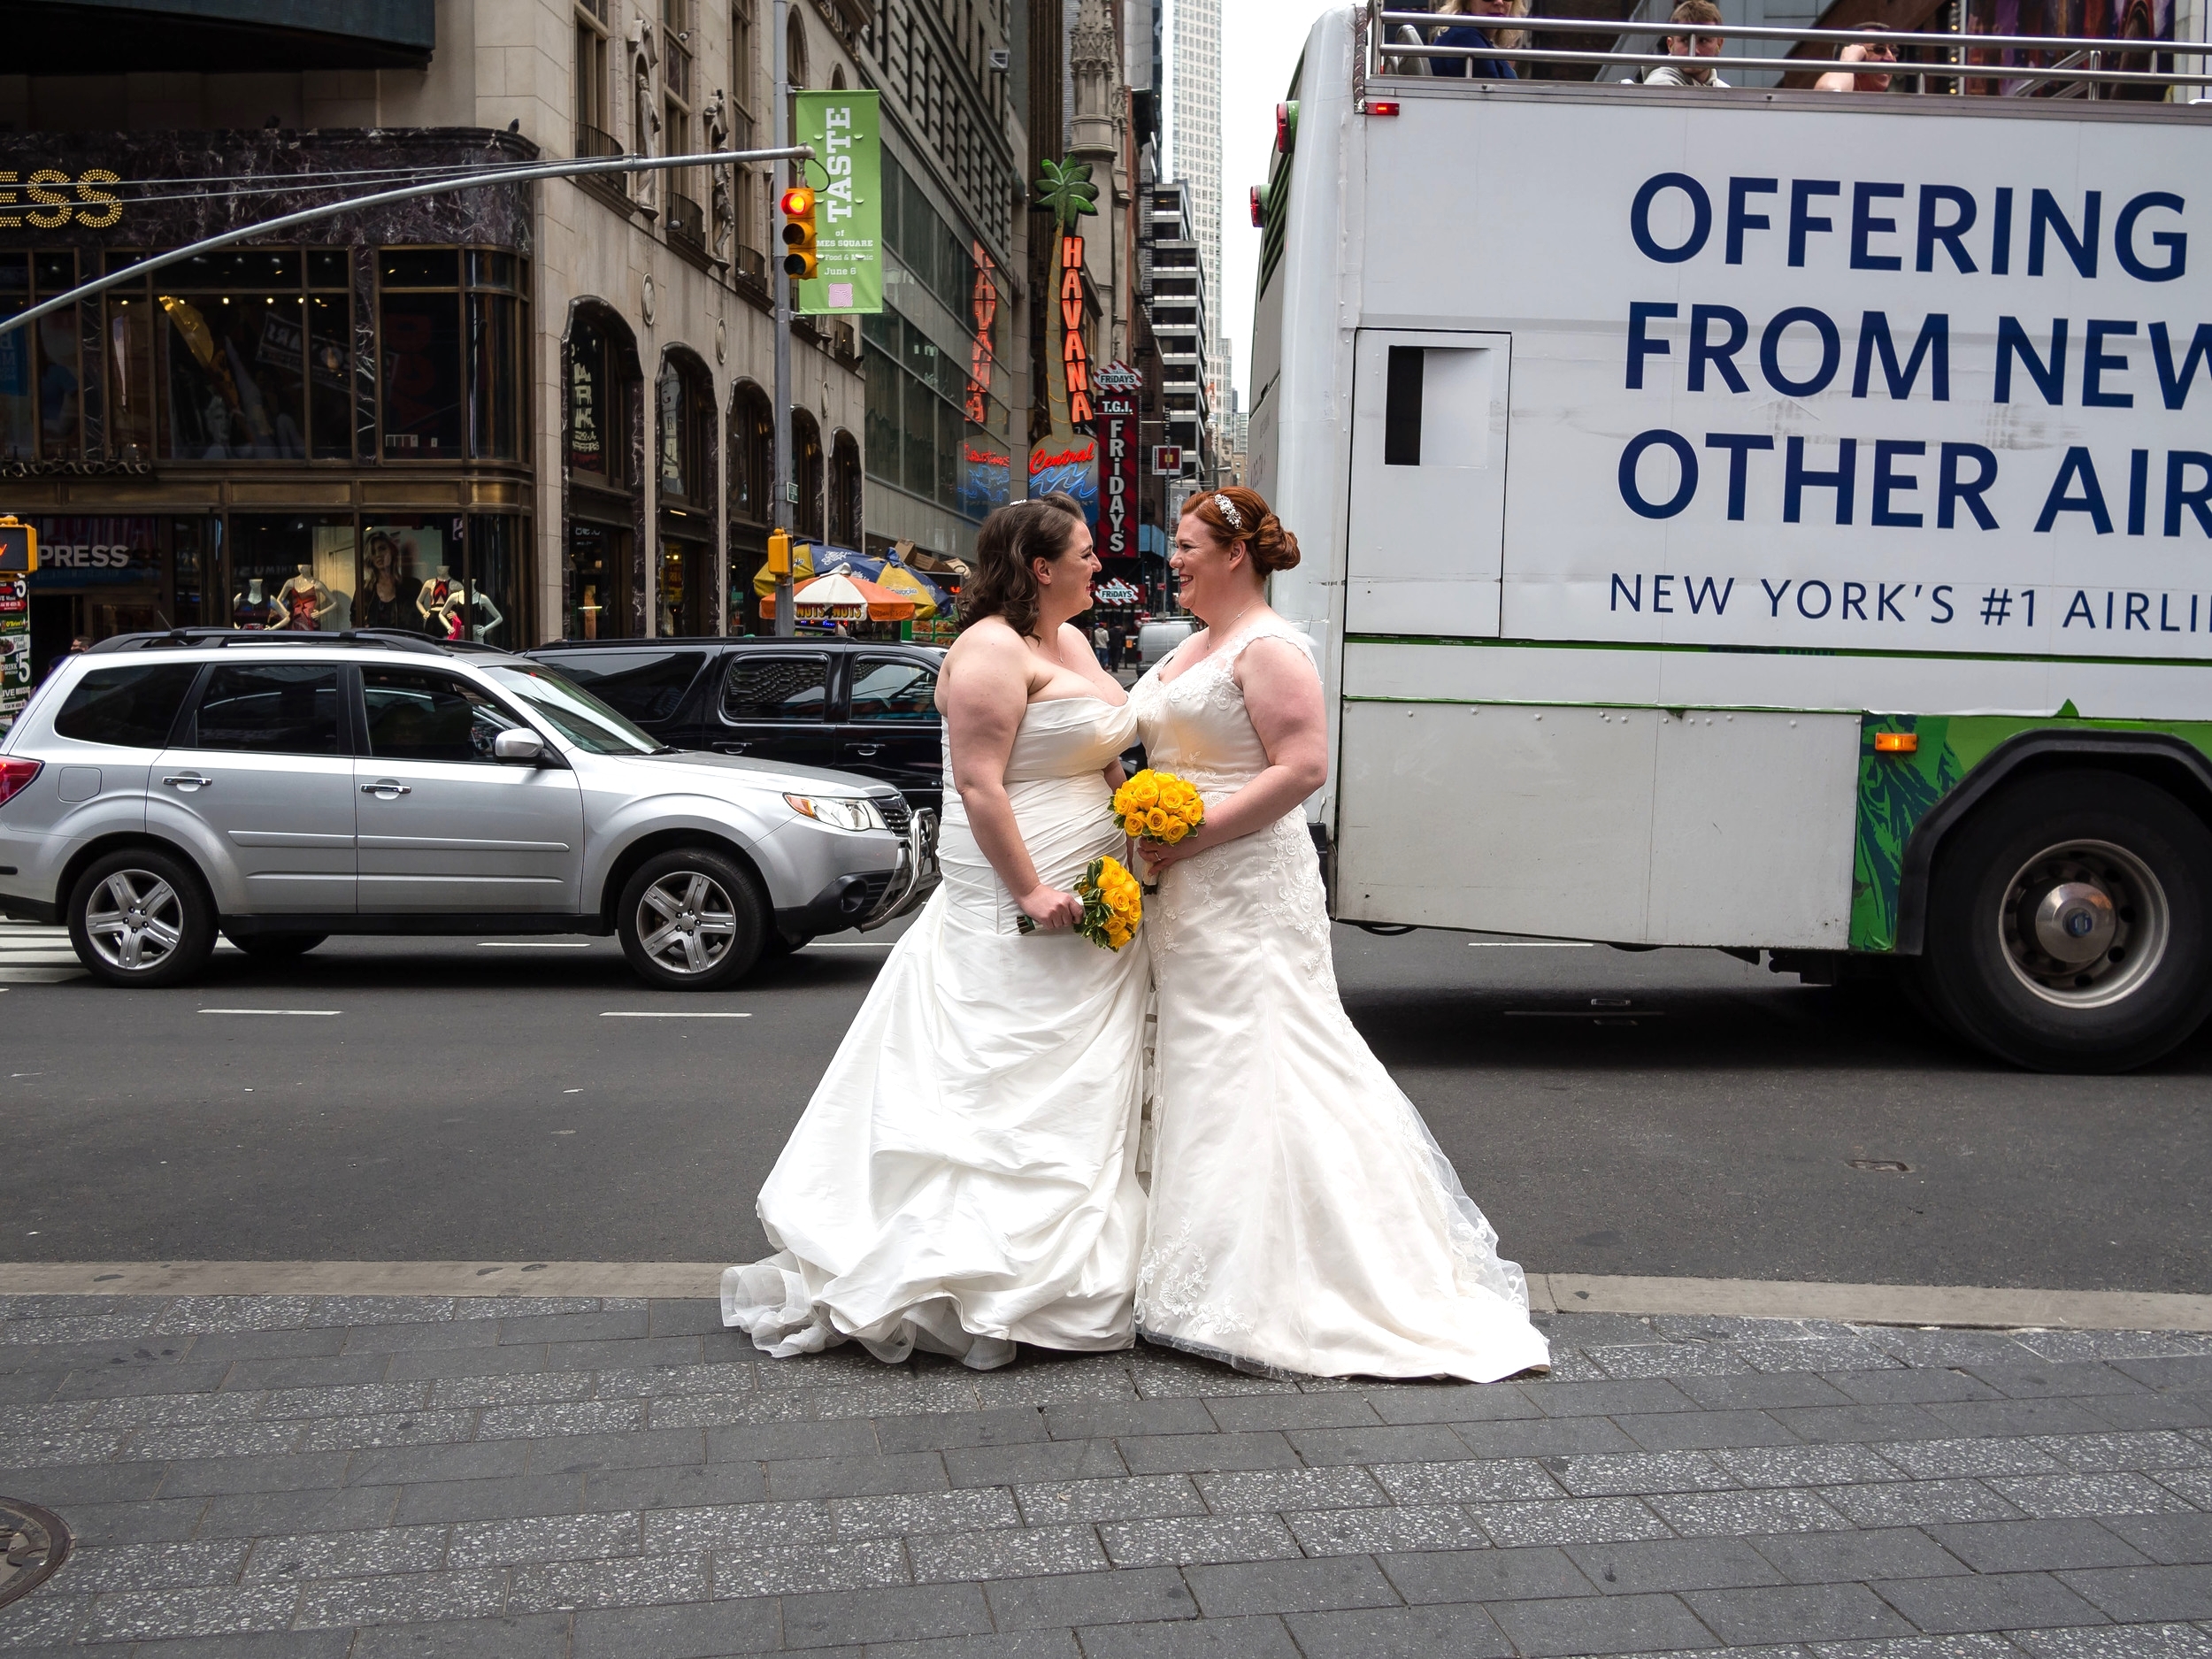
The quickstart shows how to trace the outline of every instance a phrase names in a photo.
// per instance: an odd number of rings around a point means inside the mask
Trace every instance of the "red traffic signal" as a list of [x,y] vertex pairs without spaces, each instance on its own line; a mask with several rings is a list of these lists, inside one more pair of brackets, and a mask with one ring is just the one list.
[[781,235],[787,250],[782,262],[786,275],[803,280],[817,276],[818,269],[817,245],[817,197],[814,189],[801,184],[786,189],[780,198],[780,210],[786,219]]

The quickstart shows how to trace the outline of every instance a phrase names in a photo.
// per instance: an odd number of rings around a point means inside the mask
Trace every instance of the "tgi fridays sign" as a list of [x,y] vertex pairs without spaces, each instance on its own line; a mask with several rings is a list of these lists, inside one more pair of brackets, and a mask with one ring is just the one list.
[[1133,558],[1138,555],[1139,403],[1143,377],[1118,360],[1094,372],[1099,480],[1098,553],[1102,558]]

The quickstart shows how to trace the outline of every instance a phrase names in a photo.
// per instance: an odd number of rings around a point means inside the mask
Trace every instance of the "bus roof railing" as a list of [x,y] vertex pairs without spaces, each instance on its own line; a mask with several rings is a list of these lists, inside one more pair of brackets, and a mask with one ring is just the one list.
[[[2212,45],[2199,42],[1824,28],[1544,17],[1490,17],[1386,10],[1379,0],[1371,0],[1365,11],[1376,74],[1389,75],[1398,59],[1488,58],[1510,63],[1555,63],[1599,68],[1657,66],[1686,61],[1668,52],[1502,46],[1449,46],[1394,41],[1388,35],[1397,28],[1471,27],[1489,32],[1526,31],[1610,37],[1687,35],[1837,48],[1880,42],[1894,48],[1921,47],[1960,55],[1955,61],[1883,63],[1862,72],[1943,81],[1976,80],[2057,84],[2082,82],[2150,88],[2212,86],[2203,63]],[[1832,58],[1729,56],[1698,60],[1701,66],[1806,75],[1854,66]],[[2111,68],[2084,59],[2148,54],[2199,59],[2199,70]],[[1965,54],[2031,52],[2066,53],[2058,64],[2039,65],[1970,61]]]

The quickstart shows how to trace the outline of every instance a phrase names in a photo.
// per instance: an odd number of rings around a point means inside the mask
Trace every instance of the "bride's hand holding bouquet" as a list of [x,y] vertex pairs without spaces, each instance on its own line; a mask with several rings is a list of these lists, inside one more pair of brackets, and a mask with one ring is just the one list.
[[1200,834],[1205,822],[1205,806],[1195,787],[1176,775],[1148,768],[1128,780],[1114,795],[1113,809],[1127,834],[1140,842],[1140,853],[1155,879],[1161,870],[1202,849],[1205,844]]

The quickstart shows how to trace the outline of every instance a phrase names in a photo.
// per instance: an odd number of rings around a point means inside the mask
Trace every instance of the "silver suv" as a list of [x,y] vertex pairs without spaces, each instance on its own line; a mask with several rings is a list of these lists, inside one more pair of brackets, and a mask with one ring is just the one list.
[[937,881],[933,818],[886,785],[829,770],[667,749],[547,665],[492,651],[451,649],[401,634],[296,634],[183,630],[113,638],[58,664],[0,744],[0,915],[68,926],[77,956],[96,978],[123,987],[173,985],[202,969],[220,933],[257,957],[294,958],[334,933],[616,933],[639,976],[666,989],[717,989],[823,931],[878,926],[918,906]]

